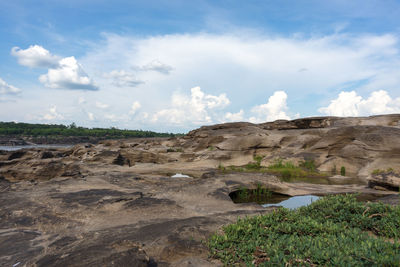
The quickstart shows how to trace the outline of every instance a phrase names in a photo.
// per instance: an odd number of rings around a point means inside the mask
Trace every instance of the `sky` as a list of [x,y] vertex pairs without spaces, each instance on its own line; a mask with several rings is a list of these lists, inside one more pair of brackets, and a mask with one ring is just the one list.
[[383,114],[400,113],[400,4],[399,0],[333,0],[329,1],[311,0],[251,0],[247,1],[219,0],[172,0],[166,1],[116,0],[112,1],[92,0],[0,0],[0,121],[77,125],[87,127],[111,127],[169,132],[186,132],[204,125],[238,121],[260,123],[273,120],[315,116],[366,116]]

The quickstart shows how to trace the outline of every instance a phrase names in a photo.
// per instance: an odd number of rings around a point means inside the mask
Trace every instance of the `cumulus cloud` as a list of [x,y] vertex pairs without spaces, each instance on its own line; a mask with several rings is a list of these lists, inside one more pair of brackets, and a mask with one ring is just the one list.
[[241,109],[239,112],[235,113],[227,112],[224,117],[224,121],[223,119],[222,122],[236,122],[243,121],[244,119],[244,111]]
[[32,45],[25,49],[21,49],[18,47],[13,47],[11,51],[12,55],[18,58],[18,63],[22,65],[30,67],[34,67],[53,68],[58,66],[59,57],[53,55],[47,50],[41,46],[37,45]]
[[60,59],[60,57],[53,55],[47,50],[41,46],[33,45],[26,49],[21,49],[18,47],[13,47],[11,51],[12,55],[18,58],[19,64],[30,67],[39,67],[48,68],[47,74],[42,75],[39,77],[39,81],[49,88],[71,89],[90,90],[97,90],[98,88],[84,71],[82,67],[73,56]]
[[131,110],[130,108],[129,114],[133,115],[134,114],[138,111],[137,110],[141,108],[141,104],[137,101],[136,101],[132,103]]
[[389,95],[387,91],[381,90],[372,92],[368,98],[364,99],[360,96],[354,91],[346,92],[342,91],[336,99],[332,100],[327,107],[323,107],[318,110],[319,112],[327,115],[336,116],[363,116],[381,114],[400,113],[400,98],[394,99]]
[[39,76],[39,81],[43,83],[46,86],[52,88],[69,89],[94,90],[98,90],[98,88],[88,76],[85,72],[82,67],[73,56],[71,57],[67,57],[60,60],[57,67],[49,69],[47,74]]
[[227,106],[230,102],[225,93],[218,96],[206,94],[198,87],[192,88],[190,97],[180,94],[175,93],[172,97],[171,108],[160,110],[153,115],[152,122],[164,122],[179,125],[186,123],[192,125],[198,125],[204,123],[209,123],[213,121],[211,112],[217,109],[221,109]]
[[137,79],[135,74],[131,72],[128,72],[124,70],[114,70],[107,74],[106,73],[106,77],[109,77],[113,79],[113,84],[119,87],[135,87],[145,82],[142,81]]
[[10,95],[14,95],[20,93],[21,91],[20,89],[7,83],[2,79],[0,77],[0,95],[6,95],[6,94]]
[[269,97],[268,102],[265,104],[259,105],[252,108],[251,111],[257,115],[248,119],[254,123],[266,122],[267,121],[272,121],[280,119],[285,119],[289,120],[290,118],[286,113],[288,109],[286,101],[287,99],[287,94],[283,91],[276,91],[273,95]]
[[154,71],[159,72],[165,74],[169,74],[173,69],[172,67],[159,61],[160,60],[154,60],[149,63],[139,68],[140,70],[147,71]]
[[109,106],[109,105],[98,101],[97,100],[95,104],[97,108],[103,109],[107,109]]
[[43,118],[45,120],[49,120],[64,119],[64,117],[60,114],[57,112],[57,108],[54,104],[49,110],[49,112],[44,115]]

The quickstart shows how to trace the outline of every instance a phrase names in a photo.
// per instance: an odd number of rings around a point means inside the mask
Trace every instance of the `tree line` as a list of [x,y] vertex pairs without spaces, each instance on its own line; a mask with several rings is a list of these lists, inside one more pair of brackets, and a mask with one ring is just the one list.
[[153,137],[169,137],[180,136],[183,134],[161,133],[151,131],[139,130],[123,130],[112,127],[110,128],[87,128],[78,126],[74,123],[67,126],[60,124],[34,124],[26,123],[4,122],[0,122],[0,135],[7,136],[31,136],[35,137],[42,136],[83,136],[103,138],[130,138]]

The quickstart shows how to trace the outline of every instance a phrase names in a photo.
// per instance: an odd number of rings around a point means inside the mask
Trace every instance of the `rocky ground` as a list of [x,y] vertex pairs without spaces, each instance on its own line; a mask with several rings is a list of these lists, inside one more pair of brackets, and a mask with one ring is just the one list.
[[[208,258],[206,242],[208,236],[239,217],[270,212],[271,208],[263,208],[256,204],[234,204],[229,197],[229,193],[244,186],[251,187],[262,184],[273,191],[289,195],[320,194],[351,192],[362,192],[384,197],[384,201],[394,204],[399,202],[398,198],[400,155],[400,114],[362,118],[338,118],[332,117],[312,118],[261,124],[233,123],[202,127],[182,137],[166,139],[159,138],[104,141],[96,145],[84,144],[62,149],[34,149],[0,153],[0,266],[214,266],[220,264]],[[339,185],[335,181],[330,184],[286,183],[274,176],[262,173],[221,173],[217,166],[242,165],[252,162],[255,155],[263,156],[262,165],[267,166],[279,157],[296,162],[304,160],[314,160],[319,171],[332,172],[335,168],[345,167],[347,172],[365,181],[365,183]],[[171,178],[174,173],[183,173],[191,177]],[[334,176],[331,181],[349,179],[341,176]],[[390,170],[373,173],[375,169]]]

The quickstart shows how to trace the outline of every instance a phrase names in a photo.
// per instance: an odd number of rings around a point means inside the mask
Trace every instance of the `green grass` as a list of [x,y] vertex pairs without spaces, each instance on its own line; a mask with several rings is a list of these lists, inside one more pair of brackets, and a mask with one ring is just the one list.
[[268,171],[273,174],[277,175],[281,177],[285,180],[286,179],[305,177],[319,177],[327,175],[320,173],[316,170],[315,164],[313,160],[306,160],[296,165],[290,161],[284,161],[281,159],[277,159],[274,163],[267,167]]
[[296,210],[290,210],[282,208],[266,215],[240,219],[236,223],[223,227],[223,234],[216,234],[211,237],[208,242],[211,257],[219,259],[227,266],[366,266],[400,266],[400,206],[394,207],[378,203],[363,203],[356,201],[355,195],[338,195],[323,198],[306,207],[302,207]]

